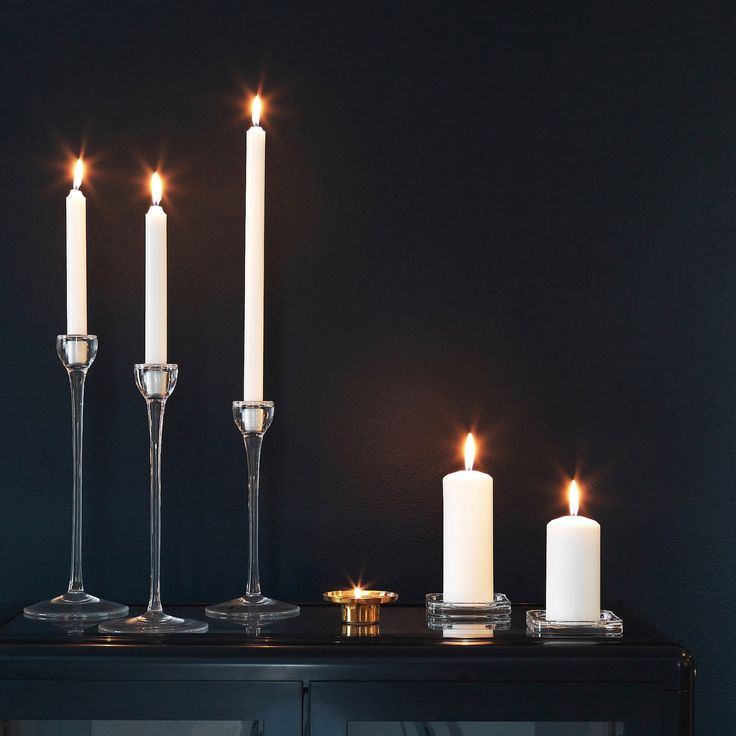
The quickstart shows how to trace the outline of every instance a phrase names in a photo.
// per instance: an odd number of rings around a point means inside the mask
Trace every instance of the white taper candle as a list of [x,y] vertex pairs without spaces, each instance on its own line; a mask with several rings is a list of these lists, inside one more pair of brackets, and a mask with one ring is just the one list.
[[67,334],[87,335],[87,287],[86,264],[86,200],[80,189],[84,171],[81,157],[75,164],[73,186],[66,199],[66,245],[67,293]]
[[167,362],[167,217],[160,204],[162,196],[162,183],[158,173],[154,173],[151,178],[152,204],[145,217],[146,241],[146,292],[145,315],[145,362],[149,364],[162,364]]
[[266,133],[260,126],[261,100],[257,95],[253,103],[253,125],[246,133],[245,265],[244,344],[244,400],[263,400],[264,306],[264,221],[265,199],[265,155]]

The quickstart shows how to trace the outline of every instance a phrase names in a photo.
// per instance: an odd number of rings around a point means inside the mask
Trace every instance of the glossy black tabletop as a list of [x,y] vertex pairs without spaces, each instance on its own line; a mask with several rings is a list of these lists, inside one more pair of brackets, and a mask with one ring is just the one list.
[[[127,643],[176,646],[217,645],[320,646],[326,647],[361,646],[398,646],[431,647],[452,646],[460,641],[481,646],[543,646],[549,644],[586,647],[597,645],[620,647],[630,645],[653,645],[667,641],[633,617],[624,617],[624,635],[620,637],[593,636],[589,637],[541,638],[527,631],[525,621],[526,610],[540,606],[514,605],[510,622],[486,626],[482,624],[456,624],[449,628],[438,628],[428,624],[424,606],[384,605],[378,626],[346,626],[341,623],[339,606],[323,604],[302,605],[300,616],[280,621],[248,626],[204,618],[204,606],[167,606],[166,610],[175,614],[205,620],[209,623],[209,632],[202,634],[147,636],[113,635],[101,634],[95,625],[79,626],[41,622],[28,619],[22,615],[20,606],[8,605],[0,607],[0,646],[67,644],[87,647],[97,644],[106,646]],[[142,608],[131,607],[131,614],[142,612]]]
[[[688,653],[620,610],[615,610],[624,620],[624,635],[618,638],[541,638],[526,631],[525,611],[538,606],[514,605],[510,623],[491,627],[463,625],[446,630],[429,627],[424,606],[390,605],[383,608],[379,627],[347,628],[341,622],[339,607],[327,604],[303,605],[299,617],[254,627],[209,620],[208,633],[140,636],[100,634],[96,625],[75,628],[24,619],[21,606],[10,605],[0,608],[0,679],[44,679],[53,671],[55,680],[135,679],[182,680],[317,680],[386,679],[441,680],[474,678],[525,681],[542,677],[606,682],[612,679],[662,682],[669,688],[683,690],[691,686],[692,666]],[[167,612],[204,619],[204,606],[166,606]]]

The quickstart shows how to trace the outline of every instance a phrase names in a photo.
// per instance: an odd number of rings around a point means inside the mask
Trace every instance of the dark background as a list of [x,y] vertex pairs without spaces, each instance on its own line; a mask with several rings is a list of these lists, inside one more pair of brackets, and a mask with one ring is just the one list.
[[169,216],[169,357],[180,364],[180,382],[167,411],[164,460],[164,600],[210,602],[232,597],[244,589],[246,550],[244,451],[229,406],[242,392],[243,217],[245,99],[262,84],[268,137],[266,397],[276,401],[276,418],[264,444],[262,575],[267,593],[289,600],[317,601],[322,591],[359,576],[417,602],[441,586],[441,477],[459,467],[463,434],[474,427],[481,442],[480,468],[495,476],[496,585],[516,601],[543,599],[545,523],[564,512],[563,482],[577,470],[586,488],[582,511],[602,523],[604,599],[630,608],[693,651],[699,670],[697,700],[699,733],[726,733],[734,712],[734,641],[729,611],[734,599],[736,388],[734,384],[736,277],[736,47],[732,19],[605,4],[506,10],[478,6],[374,3],[266,4],[15,4],[3,9],[0,126],[3,344],[3,498],[0,543],[2,598],[31,601],[62,592],[68,572],[71,463],[67,379],[54,353],[54,335],[65,330],[64,199],[69,188],[70,159],[83,148],[87,158],[89,329],[100,336],[100,354],[87,382],[85,500],[85,578],[89,591],[116,599],[141,602],[147,596],[148,460],[144,403],[133,383],[132,364],[144,358],[144,225],[150,168],[159,165],[167,183],[164,204]]

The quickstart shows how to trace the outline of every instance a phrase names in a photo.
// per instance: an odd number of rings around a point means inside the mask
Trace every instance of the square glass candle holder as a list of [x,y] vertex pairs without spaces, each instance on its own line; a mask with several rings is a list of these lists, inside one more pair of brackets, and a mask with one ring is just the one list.
[[533,609],[526,612],[526,622],[528,633],[533,636],[544,637],[574,638],[587,637],[619,637],[623,635],[623,620],[609,610],[601,610],[599,619],[594,621],[556,621],[547,619],[546,611],[542,609]]
[[431,593],[426,595],[426,609],[428,622],[432,623],[453,622],[483,622],[492,623],[510,619],[511,613],[511,604],[507,596],[502,593],[495,593],[493,600],[486,602],[452,602],[444,600],[442,593]]

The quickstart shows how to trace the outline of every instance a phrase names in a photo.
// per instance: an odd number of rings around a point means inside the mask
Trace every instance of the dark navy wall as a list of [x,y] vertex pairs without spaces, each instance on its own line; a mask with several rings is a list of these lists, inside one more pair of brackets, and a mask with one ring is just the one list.
[[147,592],[148,458],[144,403],[133,384],[132,364],[143,359],[144,231],[147,167],[159,164],[167,180],[170,251],[170,359],[180,364],[180,383],[166,411],[163,594],[167,601],[216,601],[242,592],[245,575],[244,455],[229,403],[242,397],[244,92],[264,82],[268,138],[266,392],[278,409],[264,447],[263,576],[267,591],[288,600],[317,600],[321,592],[359,575],[415,601],[441,585],[441,477],[459,466],[462,435],[472,426],[483,442],[479,466],[495,475],[496,583],[516,601],[543,599],[545,524],[563,511],[562,480],[577,470],[589,487],[583,509],[603,526],[604,596],[628,606],[690,648],[699,664],[698,732],[725,733],[734,715],[734,639],[726,619],[734,599],[736,372],[736,47],[731,19],[594,7],[575,12],[490,10],[484,2],[436,12],[425,4],[234,4],[14,4],[3,9],[0,78],[0,211],[4,368],[0,572],[3,599],[32,601],[61,591],[67,578],[71,474],[67,380],[54,352],[54,335],[65,330],[64,199],[69,187],[65,155],[85,145],[88,158],[89,326],[100,338],[99,356],[88,381],[85,508],[85,567],[88,589],[113,598],[142,602]]

